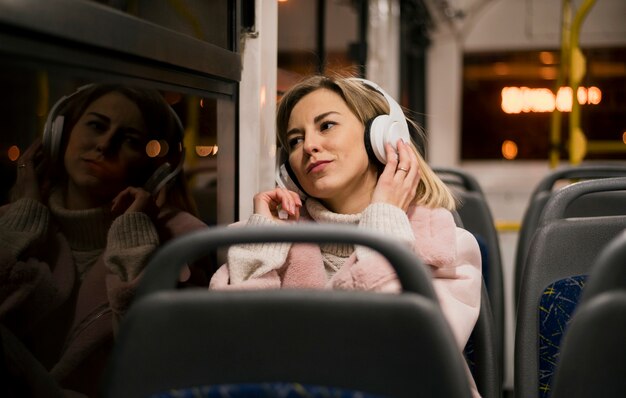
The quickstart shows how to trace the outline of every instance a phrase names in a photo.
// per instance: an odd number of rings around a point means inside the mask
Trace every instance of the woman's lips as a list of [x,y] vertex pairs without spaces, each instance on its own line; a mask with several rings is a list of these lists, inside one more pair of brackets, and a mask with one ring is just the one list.
[[88,170],[94,173],[101,174],[108,174],[111,172],[107,166],[103,163],[99,161],[91,160],[87,159],[83,159],[83,161],[85,165]]
[[312,173],[320,172],[321,171],[325,168],[327,164],[331,162],[332,161],[319,161],[314,163],[313,163],[307,167],[307,174]]

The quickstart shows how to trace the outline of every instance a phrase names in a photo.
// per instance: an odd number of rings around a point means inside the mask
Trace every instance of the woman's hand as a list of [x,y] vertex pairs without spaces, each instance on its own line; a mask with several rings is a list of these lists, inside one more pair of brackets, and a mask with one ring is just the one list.
[[397,155],[390,144],[385,145],[387,160],[385,167],[379,178],[372,197],[371,203],[387,203],[399,207],[406,211],[414,200],[417,188],[420,178],[420,173],[416,154],[410,144],[406,143],[400,139],[397,144],[398,151]]
[[116,216],[126,213],[133,212],[142,212],[153,218],[158,212],[158,208],[152,195],[148,192],[141,188],[129,187],[122,191],[113,199],[111,207],[111,212]]
[[[297,193],[283,188],[276,188],[273,190],[259,193],[254,196],[254,213],[265,216],[279,222],[284,222],[286,219],[295,221],[299,219],[302,203]],[[285,213],[287,216],[285,219],[284,215]],[[284,213],[279,215],[279,212]]]
[[16,201],[23,198],[28,198],[40,201],[42,200],[41,188],[39,182],[39,175],[47,166],[48,161],[45,161],[41,139],[37,138],[26,151],[21,155],[17,161],[17,175],[15,184],[11,191],[11,201]]

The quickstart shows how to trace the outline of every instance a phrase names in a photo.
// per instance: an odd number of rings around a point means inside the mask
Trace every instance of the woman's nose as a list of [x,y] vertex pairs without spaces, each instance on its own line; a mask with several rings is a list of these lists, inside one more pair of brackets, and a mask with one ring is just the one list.
[[321,142],[319,137],[315,134],[305,134],[303,145],[304,150],[306,153],[311,154],[319,152],[321,148]]
[[103,153],[108,153],[113,145],[114,136],[114,132],[112,129],[107,131],[103,134],[99,135],[96,140],[96,150]]

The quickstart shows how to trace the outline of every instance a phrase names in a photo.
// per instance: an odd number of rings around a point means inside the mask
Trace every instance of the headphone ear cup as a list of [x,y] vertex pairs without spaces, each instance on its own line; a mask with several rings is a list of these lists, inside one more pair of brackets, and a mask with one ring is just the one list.
[[50,159],[53,165],[58,161],[63,132],[64,122],[64,116],[60,115],[51,121],[49,126],[44,130],[42,141],[43,150]]
[[48,114],[44,127],[42,140],[42,144],[45,154],[49,156],[53,167],[55,166],[62,154],[60,154],[63,135],[64,123],[64,117],[62,114],[65,109],[68,105],[68,102],[74,98],[77,94],[93,86],[91,83],[78,88],[76,91],[68,95],[62,97],[53,105]]
[[401,106],[381,88],[375,83],[365,79],[359,78],[350,78],[364,84],[379,92],[386,100],[390,108],[389,114],[377,116],[371,123],[369,135],[370,137],[369,141],[373,152],[377,160],[386,165],[386,160],[385,143],[389,142],[397,151],[396,144],[400,138],[405,142],[411,142],[411,139],[407,121]]
[[288,156],[284,150],[279,149],[277,156],[277,163],[275,179],[276,184],[280,187],[297,193],[301,200],[305,200],[308,196],[298,181],[288,161]]
[[[381,115],[369,121],[368,124],[369,128],[366,127],[366,149],[369,143],[371,149],[368,150],[368,154],[373,155],[373,158],[377,160],[382,164],[386,164],[385,139],[386,133],[389,128],[389,125],[391,120],[389,115]],[[367,131],[369,131],[369,140],[367,140]]]

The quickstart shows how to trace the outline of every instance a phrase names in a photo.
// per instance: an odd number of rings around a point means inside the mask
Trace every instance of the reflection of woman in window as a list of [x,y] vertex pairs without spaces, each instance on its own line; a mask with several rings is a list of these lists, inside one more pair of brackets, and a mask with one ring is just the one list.
[[[54,108],[44,133],[43,146],[38,139],[18,160],[16,183],[12,191],[12,202],[0,209],[0,319],[5,335],[18,338],[36,359],[20,356],[17,351],[6,352],[9,372],[15,381],[13,393],[29,395],[37,392],[38,386],[55,386],[95,397],[113,340],[113,332],[131,301],[135,287],[150,256],[159,245],[176,236],[206,226],[190,212],[191,204],[185,190],[183,173],[172,173],[182,160],[182,128],[173,111],[158,92],[113,85],[90,85],[65,98]],[[148,157],[145,146],[152,140],[159,140],[170,151],[162,157]],[[176,192],[167,192],[169,184],[160,190],[152,177],[150,187],[144,186],[157,169],[156,181],[178,183]],[[30,374],[18,373],[20,364],[36,360],[41,366],[29,366]],[[199,281],[196,268],[184,275],[188,282]],[[162,166],[166,161],[174,167]]]

